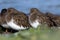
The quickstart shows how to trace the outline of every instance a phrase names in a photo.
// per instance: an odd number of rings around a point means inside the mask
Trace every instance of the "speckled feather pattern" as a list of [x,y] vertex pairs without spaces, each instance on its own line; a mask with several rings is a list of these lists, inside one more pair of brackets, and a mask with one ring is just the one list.
[[[9,26],[11,26],[11,24],[8,23],[11,23],[16,26],[20,27],[20,30],[23,26],[24,28],[30,28],[32,26],[29,24],[28,17],[25,13],[21,12],[13,8],[8,8],[4,15],[1,17],[2,20],[1,21],[2,21],[2,25],[4,22],[5,24],[9,24]],[[13,28],[14,26],[10,27]],[[11,21],[13,19],[14,21]],[[5,18],[3,19],[3,18]],[[6,14],[6,15],[5,14]],[[15,27],[16,28],[16,27]]]
[[[31,24],[34,22],[36,21],[34,20],[38,20],[39,24],[40,25],[45,23],[46,24],[49,26],[53,25],[54,24],[50,21],[49,17],[47,17],[44,13],[40,12],[37,8],[32,8],[30,11],[30,13],[29,20]],[[38,25],[37,24],[37,26],[38,26]]]

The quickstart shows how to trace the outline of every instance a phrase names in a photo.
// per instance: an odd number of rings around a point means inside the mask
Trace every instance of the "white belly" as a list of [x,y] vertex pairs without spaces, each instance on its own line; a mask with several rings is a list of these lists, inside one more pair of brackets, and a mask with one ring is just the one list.
[[25,29],[27,28],[22,26],[24,25],[18,26],[20,25],[15,24],[13,19],[12,18],[10,22],[7,22],[7,23],[12,29],[19,30]]
[[2,24],[3,27],[8,28],[10,27],[6,24]]
[[37,21],[39,20],[35,20],[33,23],[30,21],[31,26],[35,28],[39,27],[37,26],[41,24]]

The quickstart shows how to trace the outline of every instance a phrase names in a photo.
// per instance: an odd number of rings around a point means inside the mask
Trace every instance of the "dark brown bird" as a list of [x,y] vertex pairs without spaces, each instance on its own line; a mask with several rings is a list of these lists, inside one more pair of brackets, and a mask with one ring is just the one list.
[[53,21],[53,26],[58,27],[60,26],[60,15],[56,15],[48,12],[47,11],[46,16],[50,17],[48,18],[51,19],[52,23]]
[[37,28],[38,25],[45,24],[49,25],[50,20],[49,19],[45,14],[41,12],[36,8],[31,8],[29,17],[29,21],[31,25],[35,28]]
[[29,25],[28,17],[25,13],[15,10],[17,9],[12,8],[8,8],[7,11],[6,19],[7,25],[9,25],[12,29],[19,30],[27,29],[31,27],[30,23]]
[[6,28],[6,31],[5,31],[7,34],[7,30],[9,27],[6,22],[5,18],[6,14],[6,10],[7,12],[6,8],[5,8],[1,10],[0,17],[0,25],[5,28]]
[[[3,10],[4,13],[3,13],[3,18],[1,17],[1,19],[3,19],[1,20],[2,21],[1,23],[3,24],[3,23],[6,23],[8,25],[8,27],[14,29],[14,30],[23,30],[23,29],[27,29],[31,27],[31,25],[29,24],[28,17],[26,14],[15,9],[15,8],[8,8],[8,9],[5,9]],[[4,20],[4,22],[2,20]],[[7,14],[5,15],[5,14]],[[5,12],[4,11],[5,11]],[[1,14],[2,14],[2,13]],[[2,22],[3,22],[3,23]],[[4,26],[5,26],[5,25]]]

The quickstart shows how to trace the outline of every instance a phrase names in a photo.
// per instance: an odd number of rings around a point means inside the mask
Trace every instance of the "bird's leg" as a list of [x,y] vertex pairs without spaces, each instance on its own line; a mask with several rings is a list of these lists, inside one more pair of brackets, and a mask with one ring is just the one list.
[[6,28],[5,32],[8,33],[8,29]]
[[7,28],[6,28],[4,33],[7,34],[5,33],[9,33]]

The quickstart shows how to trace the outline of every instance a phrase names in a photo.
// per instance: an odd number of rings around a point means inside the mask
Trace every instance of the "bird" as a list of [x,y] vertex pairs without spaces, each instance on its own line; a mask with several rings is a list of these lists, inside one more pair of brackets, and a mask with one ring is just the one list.
[[54,28],[55,27],[59,27],[60,25],[60,15],[56,15],[52,13],[48,12],[47,11],[46,16],[48,16],[50,18],[53,23]]
[[8,28],[19,31],[19,30],[23,30],[28,29],[32,26],[29,24],[28,17],[24,12],[19,11],[14,8],[6,8],[8,9],[4,8],[6,9],[2,9],[0,18],[0,20],[1,18],[0,23],[3,27]]
[[40,25],[43,24],[47,24],[49,27],[51,22],[49,19],[49,17],[48,17],[43,13],[36,8],[32,8],[30,9],[29,22],[33,28],[37,28],[39,24]]
[[12,29],[17,30],[22,30],[27,29],[31,27],[30,23],[29,25],[28,17],[25,13],[17,10],[13,8],[8,8],[7,10],[6,21],[7,25],[9,25]]
[[9,27],[6,22],[5,18],[6,14],[6,10],[7,12],[6,8],[5,8],[1,10],[0,17],[0,25],[5,28],[6,28],[5,32],[6,34]]

